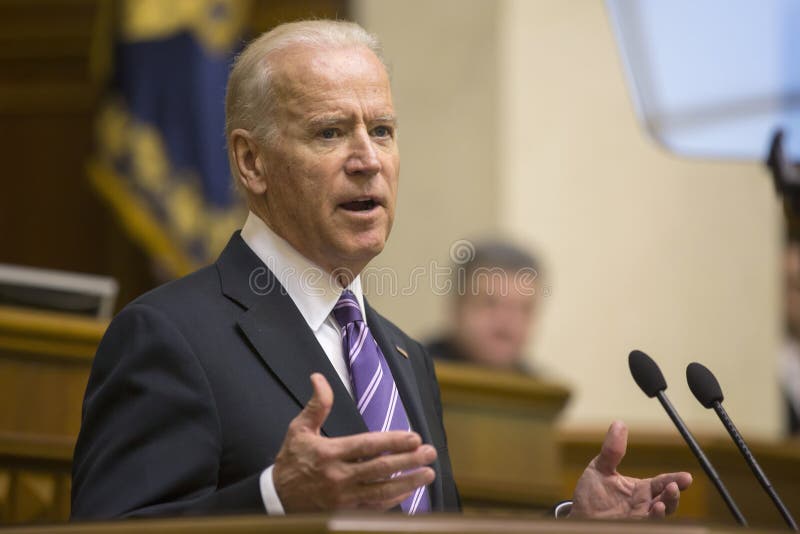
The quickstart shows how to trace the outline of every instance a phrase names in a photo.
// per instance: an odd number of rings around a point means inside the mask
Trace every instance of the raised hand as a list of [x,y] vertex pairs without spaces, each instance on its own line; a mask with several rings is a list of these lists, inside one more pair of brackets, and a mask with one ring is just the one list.
[[[330,412],[333,402],[333,392],[323,375],[316,373],[310,376],[314,390],[313,396],[298,416],[291,422],[273,468],[273,482],[285,512],[307,512],[338,509],[366,509],[388,510],[398,505],[418,487],[433,482],[435,474],[429,466],[436,458],[435,447],[422,443],[419,434],[404,431],[372,432],[343,437],[329,438],[320,435],[320,429]],[[392,476],[402,471],[408,472]]]
[[691,475],[685,472],[662,474],[652,478],[638,479],[624,476],[617,472],[617,468],[625,454],[627,445],[627,429],[623,422],[616,421],[610,426],[599,455],[590,462],[576,485],[570,517],[585,517],[602,519],[629,518],[662,518],[674,512],[677,508],[681,491],[689,487],[692,481]]

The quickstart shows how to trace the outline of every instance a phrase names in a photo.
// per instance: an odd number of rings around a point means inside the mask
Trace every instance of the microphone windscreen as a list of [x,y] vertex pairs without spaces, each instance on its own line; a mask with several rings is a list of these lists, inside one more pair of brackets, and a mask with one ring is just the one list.
[[664,391],[667,387],[666,382],[662,373],[654,360],[644,353],[638,350],[634,350],[629,355],[629,368],[634,379],[637,384],[648,397],[654,397],[660,391]]
[[724,399],[719,383],[711,371],[701,364],[694,362],[688,365],[686,371],[687,381],[690,389],[699,402],[706,408],[712,408],[715,402],[722,402]]

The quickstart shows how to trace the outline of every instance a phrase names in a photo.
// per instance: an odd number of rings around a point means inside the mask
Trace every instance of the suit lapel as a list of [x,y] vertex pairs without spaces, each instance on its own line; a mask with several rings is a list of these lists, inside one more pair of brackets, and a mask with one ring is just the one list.
[[[432,443],[432,438],[428,426],[424,408],[422,404],[413,366],[409,356],[403,355],[401,351],[411,354],[410,347],[404,347],[399,340],[393,338],[389,332],[384,326],[384,319],[377,314],[365,301],[367,323],[389,366],[413,430],[419,433],[425,443]],[[437,458],[433,466],[437,475],[430,488],[432,510],[440,509],[443,498],[443,492],[441,478],[441,469]]]
[[314,372],[322,373],[330,383],[334,396],[334,402],[331,413],[322,428],[327,436],[341,436],[368,431],[353,401],[326,355],[294,303],[274,276],[236,233],[217,262],[224,294],[247,309],[238,320],[239,327],[257,354],[300,406],[304,406],[314,393],[309,377]]
[[[223,294],[244,308],[238,324],[244,336],[264,363],[302,408],[314,393],[309,378],[313,372],[323,373],[335,394],[332,410],[322,429],[327,436],[344,436],[368,431],[361,415],[338,375],[296,306],[272,273],[244,242],[237,231],[217,260],[217,265]],[[417,352],[398,344],[384,326],[384,320],[365,302],[367,323],[389,366],[413,429],[418,432],[425,443],[432,443],[425,410],[421,403],[417,381],[411,360],[401,355],[398,346],[412,356]],[[430,487],[432,509],[441,510],[443,497],[439,460],[433,466],[438,475]]]

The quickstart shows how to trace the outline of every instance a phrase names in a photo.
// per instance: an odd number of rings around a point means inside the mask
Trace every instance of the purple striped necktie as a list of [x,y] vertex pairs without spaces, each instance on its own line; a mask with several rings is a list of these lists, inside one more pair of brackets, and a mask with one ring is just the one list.
[[[356,298],[350,290],[344,290],[333,310],[334,316],[341,326],[344,352],[349,364],[350,377],[357,406],[369,431],[411,430],[406,412],[386,360],[364,320]],[[401,505],[402,510],[410,515],[431,511],[427,487],[423,486],[414,491]]]

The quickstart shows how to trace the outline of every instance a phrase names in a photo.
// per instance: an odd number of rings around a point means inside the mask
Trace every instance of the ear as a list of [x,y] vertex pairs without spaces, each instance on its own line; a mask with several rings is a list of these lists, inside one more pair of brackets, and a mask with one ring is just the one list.
[[266,166],[263,160],[263,155],[258,143],[249,131],[242,129],[235,129],[230,133],[231,139],[230,144],[238,174],[237,178],[240,183],[249,193],[259,196],[264,194],[267,188],[266,177]]

